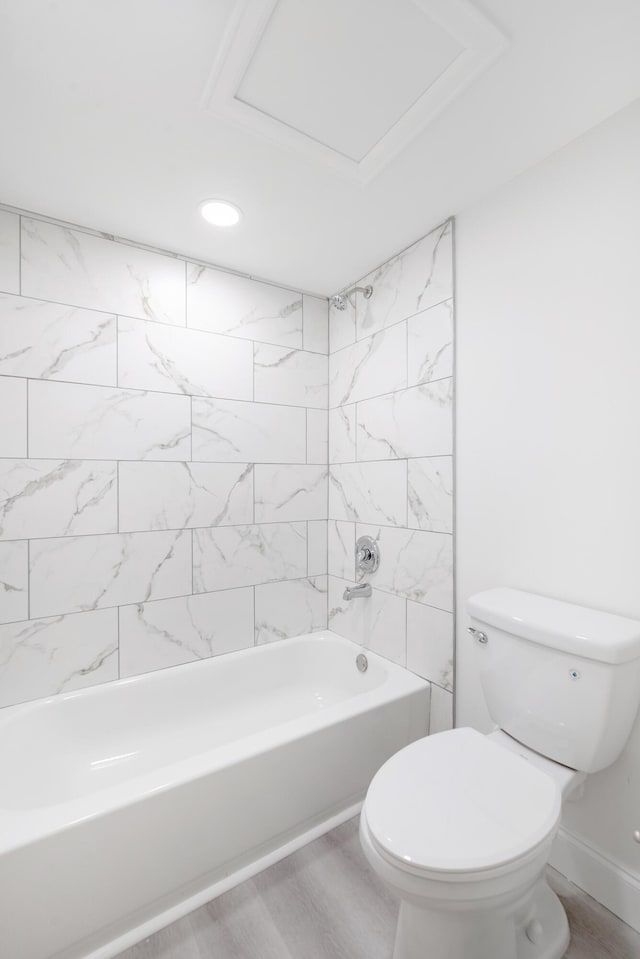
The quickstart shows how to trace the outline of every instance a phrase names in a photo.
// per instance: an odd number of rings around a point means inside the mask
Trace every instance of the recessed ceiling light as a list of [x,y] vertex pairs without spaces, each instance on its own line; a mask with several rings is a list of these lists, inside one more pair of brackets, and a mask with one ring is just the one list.
[[242,217],[242,211],[236,206],[228,201],[213,199],[204,201],[200,205],[200,212],[204,219],[209,223],[216,226],[225,227],[229,227],[238,224]]

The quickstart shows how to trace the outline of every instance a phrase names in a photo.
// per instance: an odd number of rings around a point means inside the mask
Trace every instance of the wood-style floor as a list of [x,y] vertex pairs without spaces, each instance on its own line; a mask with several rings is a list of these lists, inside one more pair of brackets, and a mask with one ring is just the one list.
[[[355,818],[120,955],[120,959],[391,959],[398,904],[369,867],[361,851]],[[640,935],[558,874],[550,870],[550,882],[565,905],[573,937],[565,959],[640,959]]]

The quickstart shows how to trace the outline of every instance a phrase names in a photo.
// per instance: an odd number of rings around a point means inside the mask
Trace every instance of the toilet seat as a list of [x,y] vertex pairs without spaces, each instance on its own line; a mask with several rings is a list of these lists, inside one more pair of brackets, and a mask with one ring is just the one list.
[[518,865],[551,837],[560,821],[561,791],[556,782],[520,756],[504,749],[474,730],[462,728],[420,739],[397,753],[378,771],[369,788],[363,812],[371,841],[383,859],[408,872],[452,880],[504,871],[508,864]]

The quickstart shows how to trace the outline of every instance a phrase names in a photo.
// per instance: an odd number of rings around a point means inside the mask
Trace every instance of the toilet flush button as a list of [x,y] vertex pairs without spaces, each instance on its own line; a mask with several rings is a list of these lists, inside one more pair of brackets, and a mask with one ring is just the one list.
[[538,919],[534,919],[528,923],[525,929],[526,936],[533,944],[537,944],[541,943],[544,937],[544,931],[542,925]]

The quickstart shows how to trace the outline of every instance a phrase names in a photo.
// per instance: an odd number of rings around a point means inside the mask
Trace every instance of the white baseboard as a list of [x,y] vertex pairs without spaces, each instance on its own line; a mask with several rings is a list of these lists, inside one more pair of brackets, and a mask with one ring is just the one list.
[[638,932],[640,932],[640,879],[590,845],[561,828],[554,842],[550,859],[550,865]]

